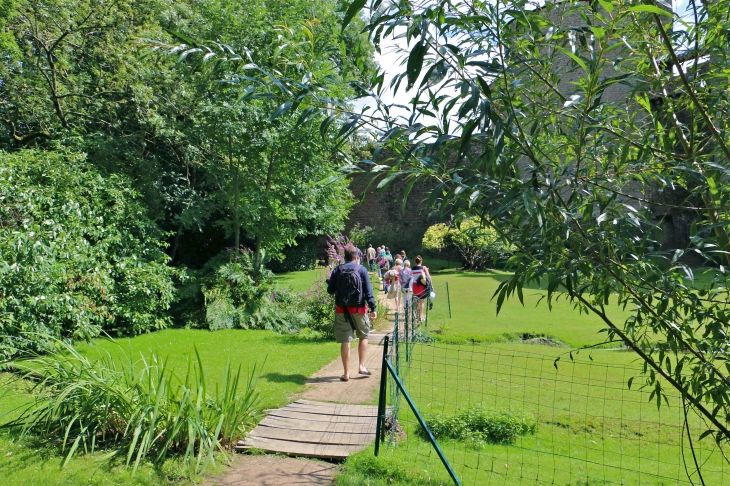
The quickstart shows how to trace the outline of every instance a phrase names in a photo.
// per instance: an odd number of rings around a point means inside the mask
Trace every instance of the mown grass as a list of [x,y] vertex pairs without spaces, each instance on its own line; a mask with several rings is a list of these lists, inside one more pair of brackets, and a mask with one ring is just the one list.
[[[516,298],[506,300],[498,316],[496,312],[496,301],[491,298],[501,282],[511,275],[507,272],[498,271],[478,272],[447,271],[435,272],[432,279],[437,296],[432,310],[429,314],[429,328],[443,333],[434,336],[438,339],[453,342],[499,342],[517,340],[524,336],[546,336],[575,347],[597,344],[605,340],[605,334],[599,332],[605,325],[597,316],[578,313],[570,302],[564,299],[554,302],[551,312],[545,300],[546,290],[535,288],[524,289],[524,307]],[[617,306],[609,307],[609,315],[621,323],[628,315],[628,310],[624,311]],[[451,306],[451,319],[448,312],[446,285],[448,281]]]
[[[493,410],[518,410],[537,418],[536,433],[518,437],[513,445],[441,438],[439,444],[464,484],[480,485],[497,484],[631,484],[654,485],[688,484],[682,460],[682,445],[690,461],[688,443],[683,433],[683,415],[681,401],[670,393],[669,403],[657,408],[656,400],[649,401],[650,390],[638,390],[639,378],[631,390],[626,387],[628,379],[639,374],[640,366],[630,352],[602,350],[579,354],[573,363],[562,348],[516,344],[446,345],[436,343],[415,345],[408,373],[403,373],[408,392],[424,415],[451,414],[470,408],[486,407]],[[381,459],[366,457],[372,450],[347,461],[341,484],[411,484],[419,482],[414,478],[429,476],[431,484],[449,484],[450,480],[430,444],[422,438],[414,415],[401,399],[400,423],[404,430],[393,447],[386,447]],[[711,440],[697,441],[702,428],[699,419],[690,415],[689,421],[706,484],[728,484],[730,471]],[[393,477],[394,464],[400,472]],[[555,369],[554,359],[561,356]]]
[[[451,415],[482,407],[497,411],[517,410],[537,417],[536,433],[519,437],[513,445],[444,438],[438,442],[464,484],[557,484],[572,485],[641,484],[660,485],[689,484],[681,454],[686,454],[690,471],[692,461],[683,425],[682,403],[675,395],[657,409],[656,399],[649,401],[651,390],[639,390],[641,365],[634,353],[613,349],[585,350],[575,356],[577,365],[572,362],[568,353],[574,348],[603,342],[602,323],[591,316],[579,315],[567,301],[557,301],[550,312],[545,302],[535,305],[546,292],[536,287],[525,291],[525,306],[515,299],[506,302],[499,316],[491,298],[500,282],[510,276],[507,272],[462,273],[448,270],[434,273],[433,279],[437,296],[429,316],[429,330],[439,330],[434,344],[415,344],[412,362],[400,365],[408,391],[424,416]],[[416,418],[401,399],[400,425],[404,428],[393,447],[386,447],[377,459],[371,449],[349,458],[338,480],[338,485],[453,484],[432,447],[419,433]],[[730,484],[730,470],[709,438],[699,442],[697,437],[705,429],[696,416],[688,419],[706,484]],[[543,345],[514,342],[531,336],[544,336],[552,339],[532,340]],[[610,313],[621,323],[628,314],[615,306]],[[448,315],[445,281],[449,282],[452,317]],[[626,386],[629,378],[636,376],[631,390]],[[703,273],[698,273],[698,279],[712,278]],[[695,473],[693,482],[700,484]]]
[[[76,348],[88,357],[103,356],[108,353],[121,359],[123,353],[121,348],[131,350],[134,355],[149,355],[151,351],[168,358],[170,366],[175,366],[184,375],[192,350],[197,347],[204,365],[209,388],[222,378],[228,358],[235,367],[240,364],[244,373],[258,365],[264,364],[257,388],[260,395],[259,409],[279,407],[287,403],[290,396],[304,388],[307,377],[338,356],[337,343],[292,335],[281,335],[268,331],[225,330],[214,332],[195,330],[166,330],[129,339],[120,339],[115,342],[99,339]],[[0,467],[0,485],[60,485],[77,484],[102,485],[135,484],[142,485],[165,484],[170,480],[184,479],[184,468],[171,461],[157,470],[146,464],[134,475],[120,463],[104,457],[103,453],[74,457],[65,468],[58,469],[64,457],[56,447],[45,445],[42,440],[18,442],[14,437],[14,431],[0,431]],[[17,416],[10,411],[31,399],[23,382],[9,383],[9,375],[5,375],[0,384],[0,413],[3,423]]]
[[280,288],[290,288],[295,292],[305,292],[312,288],[312,287],[317,280],[326,280],[326,268],[320,268],[322,267],[312,270],[292,272],[280,273],[275,275],[274,280],[275,284]]

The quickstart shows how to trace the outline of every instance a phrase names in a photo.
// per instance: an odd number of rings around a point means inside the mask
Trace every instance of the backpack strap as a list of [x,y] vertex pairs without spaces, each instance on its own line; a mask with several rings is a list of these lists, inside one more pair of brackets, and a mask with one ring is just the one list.
[[352,331],[356,331],[356,327],[352,315],[350,314],[347,306],[343,306],[344,308],[344,315],[350,326],[352,330]]

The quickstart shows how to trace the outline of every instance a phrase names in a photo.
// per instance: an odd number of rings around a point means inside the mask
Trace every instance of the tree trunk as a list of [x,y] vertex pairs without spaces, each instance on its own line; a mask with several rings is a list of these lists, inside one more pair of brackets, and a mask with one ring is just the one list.
[[237,158],[235,165],[235,171],[234,169],[232,147],[232,138],[230,134],[228,137],[229,147],[229,165],[232,171],[234,170],[234,202],[233,215],[234,237],[234,247],[236,252],[240,250],[240,226],[239,203],[239,161]]
[[178,226],[175,237],[172,244],[170,254],[170,265],[173,265],[174,263],[180,240],[183,229],[183,225],[181,222]]
[[[263,243],[264,218],[266,210],[267,209],[263,208],[262,209],[259,219],[255,245],[255,261],[254,265],[257,272],[260,267],[262,258],[261,251]],[[268,201],[269,193],[270,193],[273,170],[275,162],[275,157],[273,147],[272,148],[268,165],[265,189],[263,201]]]

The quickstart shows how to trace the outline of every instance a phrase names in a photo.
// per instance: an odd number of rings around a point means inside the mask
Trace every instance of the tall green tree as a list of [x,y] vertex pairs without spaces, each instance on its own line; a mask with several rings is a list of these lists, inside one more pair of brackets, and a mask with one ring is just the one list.
[[[436,209],[457,219],[475,217],[515,246],[515,274],[501,285],[496,295],[498,308],[512,295],[521,300],[524,287],[534,282],[547,282],[548,306],[555,298],[568,298],[577,311],[594,313],[605,322],[606,341],[624,344],[644,362],[644,374],[631,379],[627,385],[649,387],[659,407],[668,386],[680,392],[688,409],[702,417],[707,427],[692,434],[712,436],[723,449],[730,438],[730,363],[727,352],[728,244],[730,152],[727,86],[730,69],[730,38],[725,34],[730,5],[726,2],[691,2],[691,23],[678,18],[663,3],[647,1],[548,2],[539,8],[527,1],[467,2],[432,0],[417,3],[370,1],[369,31],[376,45],[398,35],[407,43],[402,71],[393,77],[393,85],[409,92],[408,114],[396,120],[384,105],[381,115],[386,125],[378,137],[396,156],[391,159],[391,180],[434,178],[438,184],[430,200]],[[670,216],[695,218],[686,241],[665,238]],[[697,279],[684,257],[692,253],[713,269],[703,279]],[[606,312],[610,301],[631,310],[631,317],[619,322]],[[367,2],[352,2],[345,8],[352,19]],[[383,76],[373,79],[376,93],[384,89]]]
[[[4,55],[0,62],[0,147],[13,151],[32,146],[47,149],[64,147],[88,153],[88,160],[107,174],[124,173],[144,197],[151,216],[170,235],[168,251],[174,262],[201,267],[206,260],[238,239],[252,246],[257,234],[240,234],[223,221],[239,209],[227,197],[235,192],[221,168],[230,163],[226,137],[208,129],[207,113],[240,110],[243,105],[257,100],[245,98],[250,72],[244,66],[253,62],[272,73],[319,80],[333,98],[343,101],[354,93],[344,80],[350,75],[363,80],[373,67],[370,44],[358,25],[341,32],[335,2],[327,0],[292,2],[254,0],[243,3],[225,0],[207,2],[147,0],[141,3],[122,0],[60,0],[38,3],[22,0],[6,0],[0,7],[2,14]],[[200,48],[210,44],[227,52],[226,63],[217,63]],[[271,112],[260,116],[266,120],[283,101],[272,100],[264,107],[259,99],[254,106]],[[171,56],[154,43],[186,42]],[[250,130],[241,125],[227,132],[235,137]],[[281,118],[299,116],[282,112]],[[230,52],[242,53],[236,61]]]

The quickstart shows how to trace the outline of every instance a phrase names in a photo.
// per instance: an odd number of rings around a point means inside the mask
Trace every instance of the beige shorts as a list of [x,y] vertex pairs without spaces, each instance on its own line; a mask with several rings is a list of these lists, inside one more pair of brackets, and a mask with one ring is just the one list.
[[335,338],[338,343],[344,343],[353,341],[356,333],[358,339],[367,339],[372,328],[368,314],[350,314],[356,327],[354,332],[345,314],[341,314],[335,313],[334,326]]

